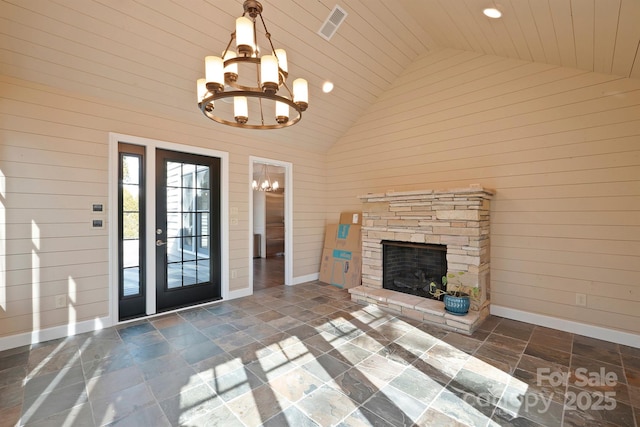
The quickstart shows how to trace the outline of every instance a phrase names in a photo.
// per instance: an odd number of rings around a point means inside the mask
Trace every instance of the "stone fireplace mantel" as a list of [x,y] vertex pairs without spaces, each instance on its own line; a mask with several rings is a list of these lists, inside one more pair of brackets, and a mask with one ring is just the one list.
[[[477,185],[464,188],[381,193],[359,196],[363,203],[362,252],[362,286],[349,289],[354,302],[378,305],[386,309],[414,319],[467,333],[473,332],[489,314],[490,296],[489,237],[489,222],[490,200],[495,192]],[[465,272],[461,277],[464,285],[480,288],[480,299],[472,303],[471,312],[465,316],[456,316],[446,313],[442,302],[382,289],[382,240],[391,241],[447,245],[447,269],[449,273]]]

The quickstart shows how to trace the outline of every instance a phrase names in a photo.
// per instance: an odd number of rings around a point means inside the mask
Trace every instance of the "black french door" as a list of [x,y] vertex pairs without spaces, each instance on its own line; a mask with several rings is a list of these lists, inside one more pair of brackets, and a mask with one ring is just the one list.
[[159,312],[204,302],[221,299],[220,212],[220,158],[156,149],[156,156],[156,307]]

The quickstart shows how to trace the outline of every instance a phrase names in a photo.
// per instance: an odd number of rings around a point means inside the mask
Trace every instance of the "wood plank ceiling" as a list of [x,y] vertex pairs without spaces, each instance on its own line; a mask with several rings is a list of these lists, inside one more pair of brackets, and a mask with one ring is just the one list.
[[[310,106],[301,123],[286,131],[286,137],[320,153],[326,151],[389,86],[418,55],[441,48],[452,48],[640,79],[640,0],[501,0],[497,5],[503,12],[502,19],[492,20],[482,15],[482,9],[495,3],[490,0],[351,0],[338,3],[349,13],[345,21],[329,42],[316,33],[335,4],[335,0],[264,0],[264,17],[276,46],[287,49],[291,77],[306,77],[310,84]],[[195,80],[204,74],[203,57],[209,54],[220,54],[228,42],[235,20],[242,12],[242,0],[0,0],[0,75],[32,81],[54,88],[156,111],[190,121],[199,112],[195,104]],[[336,87],[331,94],[323,94],[320,88],[325,80],[332,80]]]
[[[421,0],[398,0],[430,35],[438,46],[473,51],[481,53],[575,68],[583,70],[634,78],[640,78],[640,0],[501,0],[497,1],[479,0]],[[500,19],[489,19],[481,13],[484,8],[496,6],[503,14]]]

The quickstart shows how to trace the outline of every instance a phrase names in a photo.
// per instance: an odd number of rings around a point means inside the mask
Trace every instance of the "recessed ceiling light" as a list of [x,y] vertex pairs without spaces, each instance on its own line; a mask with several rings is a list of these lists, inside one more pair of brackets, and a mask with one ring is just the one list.
[[501,11],[495,8],[487,8],[483,10],[483,12],[487,17],[494,18],[500,18],[502,15]]
[[324,93],[328,93],[332,91],[334,87],[333,83],[329,81],[325,81],[322,87],[322,89]]

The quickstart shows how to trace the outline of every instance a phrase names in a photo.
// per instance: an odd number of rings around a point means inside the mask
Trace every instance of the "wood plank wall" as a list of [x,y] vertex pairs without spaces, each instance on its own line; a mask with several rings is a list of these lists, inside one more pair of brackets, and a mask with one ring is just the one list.
[[[0,337],[106,316],[109,309],[108,256],[108,229],[91,229],[91,203],[108,204],[108,133],[113,132],[229,152],[229,206],[239,207],[238,225],[230,225],[229,268],[239,270],[238,277],[230,281],[230,291],[248,289],[249,259],[249,155],[294,163],[294,277],[318,273],[325,221],[324,190],[325,166],[323,153],[303,151],[296,142],[288,140],[286,130],[278,134],[230,130],[203,118],[197,110],[170,115],[164,110],[151,111],[102,99],[96,99],[0,75]],[[55,295],[69,295],[69,306],[62,309],[55,309]]]
[[[448,188],[477,183],[497,191],[491,210],[491,297],[494,305],[640,334],[640,81],[543,64],[536,64],[455,50],[444,50],[420,56],[328,153],[329,219],[341,210],[361,208],[357,196],[371,192]],[[576,292],[587,294],[587,307],[576,306]]]

